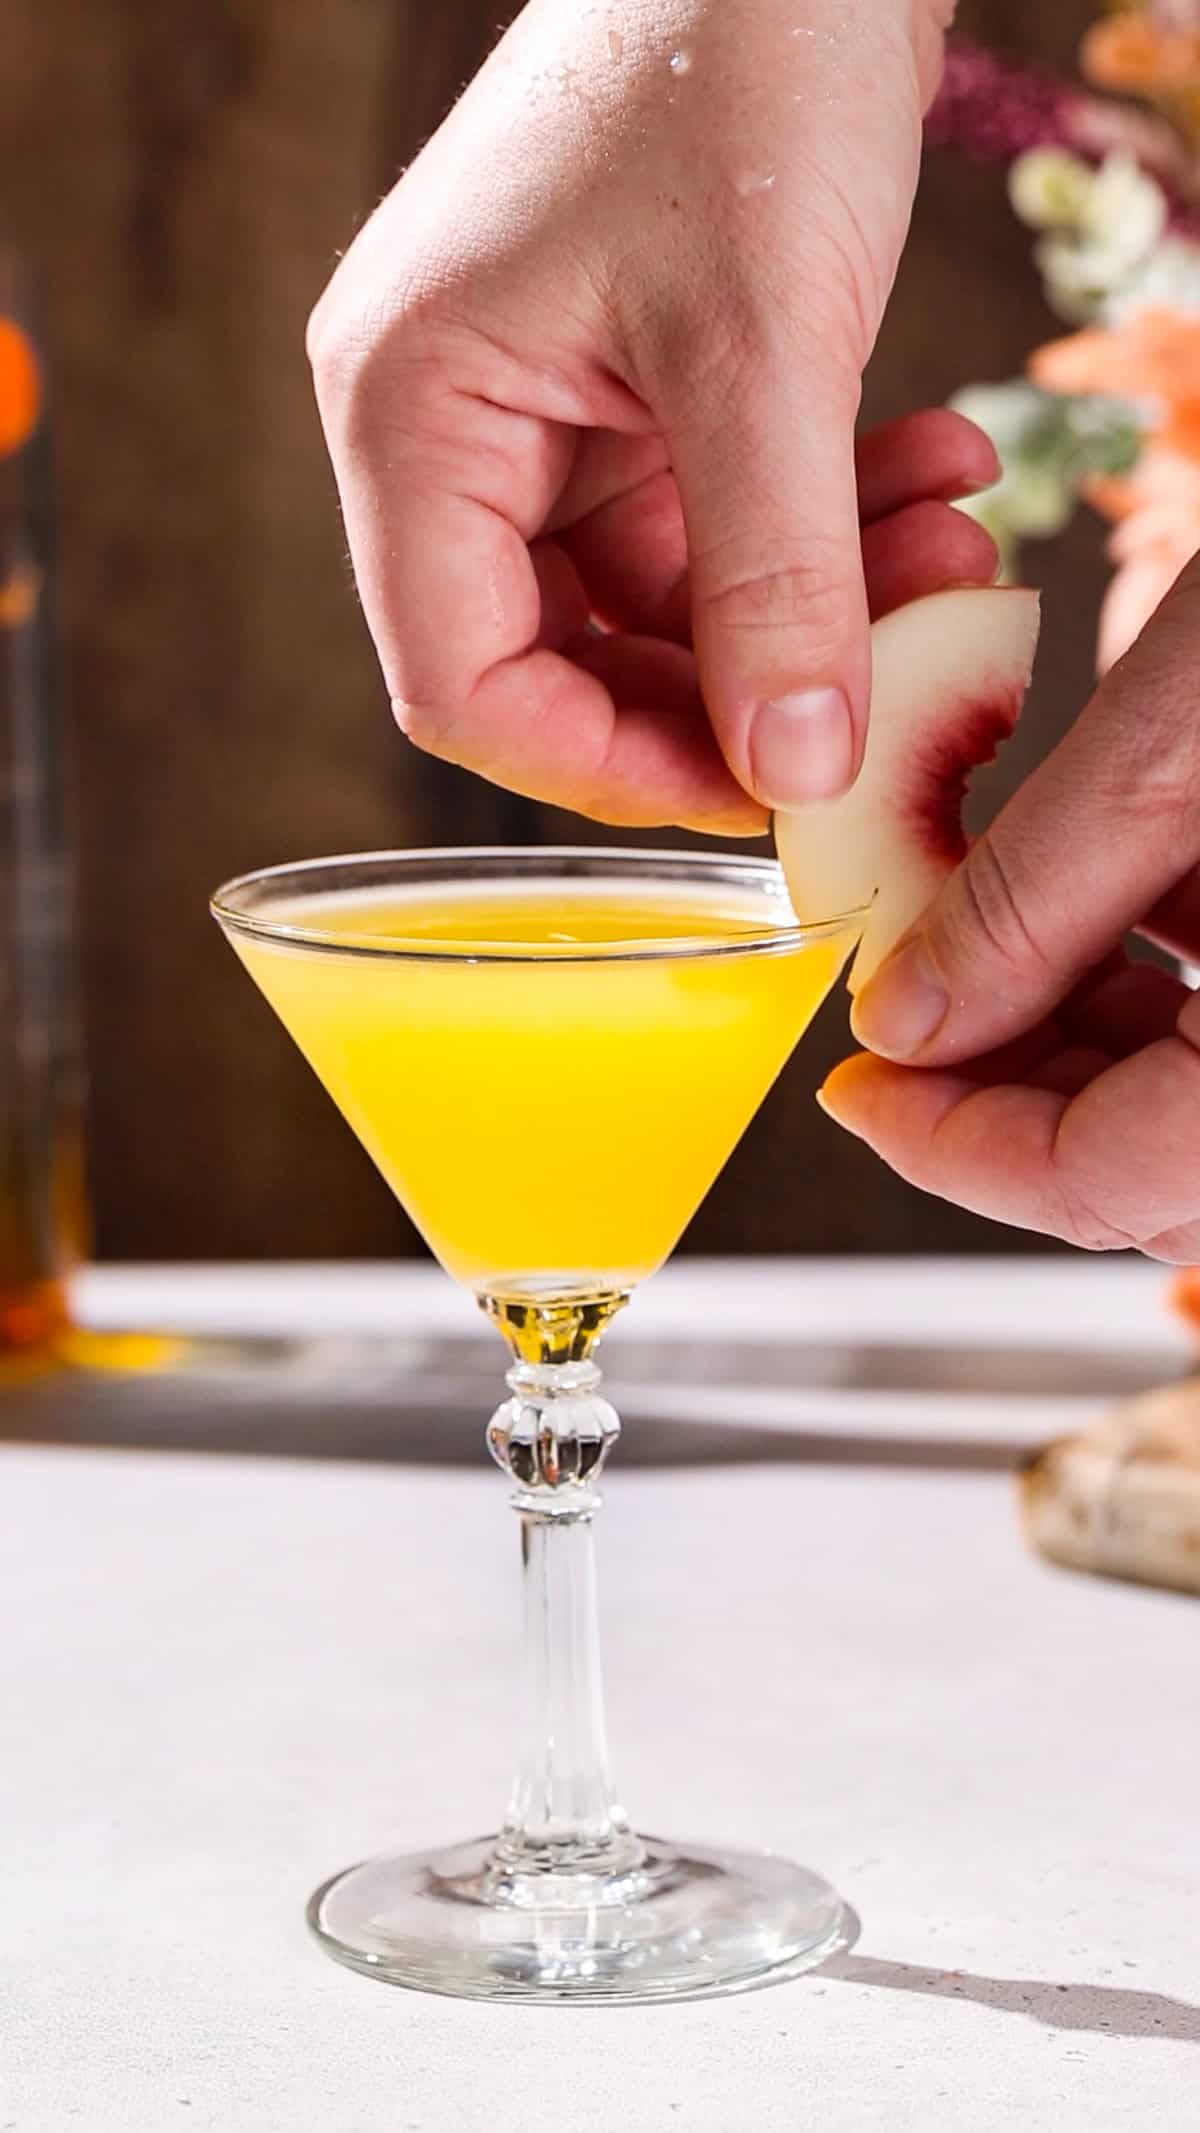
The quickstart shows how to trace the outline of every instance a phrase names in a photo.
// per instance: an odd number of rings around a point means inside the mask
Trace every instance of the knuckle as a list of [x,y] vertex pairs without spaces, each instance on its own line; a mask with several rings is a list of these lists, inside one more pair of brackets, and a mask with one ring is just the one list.
[[1096,764],[1088,795],[1101,824],[1111,824],[1114,834],[1167,844],[1181,834],[1193,834],[1200,811],[1200,761],[1189,719],[1175,735],[1164,729],[1160,747],[1146,747],[1144,733],[1141,746],[1123,745],[1113,750],[1105,749],[1103,759]]
[[1102,1134],[1095,1115],[1069,1105],[1061,1118],[1050,1151],[1049,1174],[1064,1211],[1063,1236],[1089,1250],[1131,1249],[1170,1257],[1173,1240],[1194,1229],[1187,1215],[1200,1197],[1200,1165],[1192,1122],[1200,1096],[1200,1051],[1181,1027],[1174,1036],[1149,1047],[1155,1055],[1153,1119],[1147,1127],[1145,1098],[1136,1111],[1129,1105],[1125,1132],[1115,1130],[1121,1114],[1105,1113]]
[[306,332],[306,350],[320,407],[326,416],[347,408],[360,394],[374,364],[378,347],[378,337],[371,319],[358,317],[326,292],[310,315]]
[[842,557],[831,544],[810,541],[803,559],[796,562],[793,548],[767,557],[754,568],[728,575],[719,553],[698,557],[692,568],[700,590],[699,607],[708,620],[723,629],[738,632],[786,629],[803,631],[816,657],[826,651],[832,658],[845,638],[846,591]]
[[1143,1256],[1168,1265],[1194,1267],[1200,1259],[1200,1233],[1195,1224],[1188,1224],[1162,1233],[1141,1243],[1139,1249]]
[[1049,960],[1038,939],[1013,870],[992,836],[984,836],[973,846],[955,878],[955,891],[945,900],[943,924],[955,959],[977,964],[981,948],[1002,971],[1028,984],[1029,978],[1049,974]]
[[689,290],[681,297],[653,285],[626,298],[625,336],[634,354],[636,367],[672,406],[676,423],[708,425],[722,411],[743,403],[750,387],[755,357],[755,335],[750,311],[735,282],[725,292],[720,307],[709,306],[699,291]]
[[822,406],[842,406],[852,420],[861,396],[862,357],[858,343],[858,303],[842,295],[835,274],[809,255],[801,262],[777,259],[755,247],[709,238],[702,258],[692,258],[664,278],[661,270],[621,290],[617,326],[633,355],[636,369],[668,400],[677,421],[726,427],[748,407],[777,405],[779,381],[805,374]]
[[312,309],[306,332],[306,350],[323,419],[339,428],[372,427],[394,403],[397,377],[401,372],[427,370],[439,344],[435,296],[427,280],[415,271],[393,271],[386,285],[343,294],[337,276]]
[[1091,1196],[1084,1197],[1075,1183],[1064,1187],[1062,1198],[1062,1219],[1058,1226],[1060,1234],[1065,1241],[1081,1249],[1096,1252],[1141,1248],[1139,1238],[1110,1219],[1092,1204]]

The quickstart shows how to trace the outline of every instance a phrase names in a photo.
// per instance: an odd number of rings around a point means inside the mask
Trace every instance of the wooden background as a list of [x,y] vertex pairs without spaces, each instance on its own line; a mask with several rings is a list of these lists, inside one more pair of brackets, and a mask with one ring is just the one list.
[[[394,733],[352,593],[302,351],[303,322],[334,255],[476,66],[506,11],[488,0],[91,0],[8,0],[0,49],[0,199],[4,219],[44,267],[57,392],[67,658],[80,779],[83,948],[92,1096],[92,1167],[98,1250],[107,1257],[388,1253],[411,1247],[413,1234],[210,925],[205,894],[223,876],[257,863],[391,843],[577,839],[601,833],[418,757]],[[833,1006],[696,1221],[688,1243],[704,1250],[998,1249],[1022,1241],[911,1193],[823,1120],[810,1100],[817,1076],[847,1045],[843,1010]],[[942,397],[968,378],[1009,375],[1051,323],[1040,306],[1026,238],[1006,211],[1001,176],[934,157],[926,172],[913,237],[866,391],[869,420]],[[1086,693],[1102,567],[1099,529],[1084,522],[1036,567],[1050,594],[1047,644],[1026,746],[1041,749]],[[1086,0],[974,0],[960,24],[1012,50],[1067,64],[1090,10]]]

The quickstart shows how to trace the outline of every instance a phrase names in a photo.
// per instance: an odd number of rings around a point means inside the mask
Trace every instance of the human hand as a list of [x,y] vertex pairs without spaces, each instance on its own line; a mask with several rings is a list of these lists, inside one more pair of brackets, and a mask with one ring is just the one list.
[[1200,1262],[1200,998],[1163,969],[1129,962],[1120,944],[1134,929],[1185,959],[1200,960],[1200,758],[1196,679],[1200,668],[1200,563],[1195,560],[1128,656],[1109,674],[1069,735],[1008,804],[911,934],[859,995],[852,1020],[859,1039],[887,1057],[860,1055],[837,1068],[821,1094],[825,1108],[911,1182],[980,1213],[1095,1249],[1131,1246],[1169,1262]]
[[309,346],[359,588],[399,723],[417,744],[513,789],[617,823],[677,822],[741,833],[765,828],[768,808],[832,794],[848,784],[861,752],[869,686],[868,614],[950,582],[991,582],[995,556],[985,536],[944,501],[996,477],[991,446],[954,417],[929,414],[853,447],[860,384],[906,232],[918,165],[921,109],[936,84],[947,4],[939,0],[617,0],[531,0],[446,122],[359,235],[313,315]]

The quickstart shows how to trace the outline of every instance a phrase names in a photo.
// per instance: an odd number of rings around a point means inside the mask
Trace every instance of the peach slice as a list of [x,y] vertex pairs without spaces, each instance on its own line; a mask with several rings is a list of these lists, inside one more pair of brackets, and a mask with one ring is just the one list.
[[1039,596],[1023,589],[958,589],[931,595],[885,616],[872,630],[873,678],[870,726],[863,765],[856,783],[844,797],[775,817],[775,838],[797,918],[810,922],[869,905],[868,917],[849,979],[852,993],[862,985],[923,911],[967,850],[961,810],[970,773],[993,758],[1016,724],[1032,671],[1039,626]]

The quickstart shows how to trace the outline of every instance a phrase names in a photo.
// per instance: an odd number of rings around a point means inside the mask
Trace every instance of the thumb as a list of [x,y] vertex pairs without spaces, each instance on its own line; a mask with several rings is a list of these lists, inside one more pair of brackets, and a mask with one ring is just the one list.
[[827,350],[811,371],[793,338],[777,353],[763,352],[739,370],[733,388],[669,440],[687,533],[694,644],[704,702],[726,761],[742,786],[766,807],[792,808],[842,793],[857,773],[865,734],[870,675],[868,618],[858,517],[853,438],[860,386],[856,369],[833,367]]
[[991,1051],[1039,1024],[1186,873],[1200,855],[1200,734],[1195,715],[1195,678],[1200,642],[1200,557],[1189,566],[1132,651],[1108,675],[1067,737],[1018,791],[947,883],[927,913],[858,995],[851,1020],[860,1043],[892,1059],[936,1067]]

